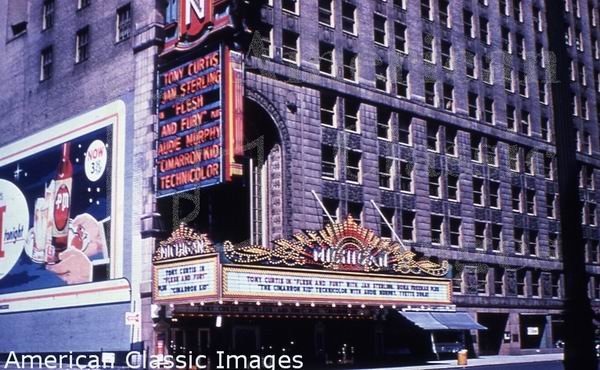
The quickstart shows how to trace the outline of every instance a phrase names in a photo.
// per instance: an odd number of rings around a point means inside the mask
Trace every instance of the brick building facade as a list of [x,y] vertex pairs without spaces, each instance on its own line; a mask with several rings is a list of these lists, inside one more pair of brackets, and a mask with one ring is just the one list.
[[[383,236],[393,237],[371,201],[377,204],[405,245],[423,254],[452,261],[454,304],[492,330],[473,334],[478,353],[517,354],[539,349],[550,351],[561,337],[562,277],[561,250],[570,246],[560,241],[552,106],[549,85],[554,82],[554,67],[546,32],[545,13],[551,5],[541,0],[425,0],[317,1],[269,0],[260,5],[260,19],[252,19],[253,36],[245,61],[246,101],[268,115],[276,132],[275,147],[270,153],[266,199],[268,227],[251,226],[251,235],[264,244],[302,229],[320,230],[328,220],[314,195],[313,190],[334,218],[341,219],[349,215]],[[127,106],[127,146],[126,224],[124,274],[131,281],[132,303],[114,310],[117,321],[124,310],[141,311],[142,325],[129,342],[154,341],[150,309],[151,254],[156,240],[141,238],[143,218],[157,211],[153,179],[156,75],[159,54],[173,1],[79,0],[79,4],[45,0],[0,1],[0,51],[0,82],[5,88],[0,104],[0,143],[5,144],[118,99]],[[600,232],[597,212],[600,157],[599,121],[600,91],[599,4],[594,0],[565,0],[565,15],[573,31],[564,37],[573,51],[572,86],[576,99],[572,102],[583,169],[581,183],[591,296],[596,304],[600,298]],[[37,313],[0,313],[0,321],[41,320]],[[128,8],[128,30],[119,22]],[[102,314],[96,311],[94,327],[100,327]],[[74,307],[60,314],[71,318]],[[79,351],[97,350],[83,345]]]

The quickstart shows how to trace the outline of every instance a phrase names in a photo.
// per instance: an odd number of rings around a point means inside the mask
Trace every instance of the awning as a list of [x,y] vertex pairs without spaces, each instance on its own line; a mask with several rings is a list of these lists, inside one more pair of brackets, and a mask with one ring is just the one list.
[[462,312],[409,312],[399,311],[401,315],[412,322],[419,327],[425,330],[487,330],[487,328],[474,321],[468,313]]

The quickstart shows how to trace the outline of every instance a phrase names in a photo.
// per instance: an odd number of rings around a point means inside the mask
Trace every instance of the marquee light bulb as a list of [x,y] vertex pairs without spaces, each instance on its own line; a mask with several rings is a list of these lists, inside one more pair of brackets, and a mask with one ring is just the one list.
[[282,306],[282,302],[278,302],[277,304],[278,306]]
[[258,300],[256,303],[257,306],[260,306],[261,304]]
[[300,303],[298,302],[296,302],[295,306],[298,307],[300,306]]

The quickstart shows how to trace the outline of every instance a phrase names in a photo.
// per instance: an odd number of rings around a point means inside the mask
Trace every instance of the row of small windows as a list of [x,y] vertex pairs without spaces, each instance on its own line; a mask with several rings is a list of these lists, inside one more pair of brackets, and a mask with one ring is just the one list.
[[[346,130],[357,133],[361,132],[360,111],[360,101],[350,97],[342,99],[333,94],[323,92],[320,100],[321,122],[324,126],[336,127],[340,125]],[[470,91],[467,96],[468,100],[468,117],[489,124],[496,124],[495,104],[493,98],[483,97]],[[377,108],[377,129],[379,139],[391,140],[391,132],[392,120],[399,128],[400,136],[399,141],[410,145],[410,136],[407,127],[408,123],[397,119],[397,115],[393,115],[389,109]],[[506,107],[506,121],[508,130],[529,136],[533,134],[530,111],[524,109],[518,110],[509,103]],[[442,84],[442,103],[443,109],[453,112],[455,104],[454,87],[448,84]],[[426,103],[437,107],[438,93],[437,87],[439,83],[428,81],[426,85],[425,94]],[[549,142],[553,141],[551,124],[548,117],[542,116],[539,128],[540,134],[542,139]],[[343,118],[337,122],[343,107]],[[431,148],[435,151],[439,151],[439,148]],[[340,99],[344,105],[340,107]]]
[[[116,21],[116,42],[122,41],[130,37],[132,21],[131,14],[131,6],[128,4],[117,10]],[[80,63],[86,61],[90,55],[90,26],[85,26],[77,31],[75,37],[75,63]],[[52,76],[54,60],[54,53],[53,46],[48,46],[41,51],[40,56],[40,81],[49,80]],[[49,0],[44,3],[43,29],[47,29],[52,27],[52,20],[54,5],[54,0]],[[83,8],[89,6],[89,1],[79,0]]]
[[[412,210],[405,210],[397,211],[392,208],[382,207],[381,211],[384,217],[380,221],[379,231],[381,236],[390,239],[393,235],[388,224],[395,230],[400,230],[398,235],[404,242],[416,242],[416,212]],[[449,245],[453,247],[463,247],[463,231],[461,218],[432,214],[430,218],[430,224],[431,240],[433,245]],[[505,241],[502,224],[475,220],[474,231],[475,248],[482,251],[505,252]],[[513,237],[512,248],[515,254],[540,257],[539,244],[539,231],[515,227],[513,231]],[[342,201],[330,198],[324,198],[323,225],[338,221],[342,215],[341,207]],[[559,258],[559,238],[557,233],[549,232],[547,242],[547,257],[552,258]],[[346,214],[351,215],[356,222],[361,223],[364,209],[363,204],[349,201],[346,205]]]
[[[519,268],[514,273],[514,277],[516,281],[516,291],[514,292],[518,297],[545,298],[559,299],[563,297],[562,284],[562,275],[559,271],[545,272],[549,277],[542,276],[543,270]],[[477,285],[475,290],[477,295],[484,296],[507,296],[509,291],[508,285],[506,281],[507,269],[504,267],[496,265],[487,266],[481,265],[475,269]],[[457,294],[465,294],[466,287],[464,283],[465,277],[461,270],[453,279],[453,291]],[[542,288],[546,278],[548,286],[546,291]]]

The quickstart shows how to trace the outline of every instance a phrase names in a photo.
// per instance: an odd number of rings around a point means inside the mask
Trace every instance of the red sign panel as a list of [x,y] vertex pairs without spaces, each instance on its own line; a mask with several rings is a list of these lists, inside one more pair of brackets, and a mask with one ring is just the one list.
[[180,0],[180,15],[179,20],[180,36],[186,36],[189,38],[193,38],[199,35],[204,29],[213,19],[213,13],[212,0]]

